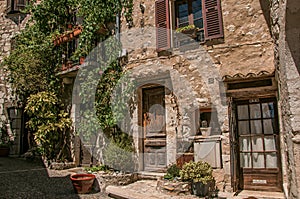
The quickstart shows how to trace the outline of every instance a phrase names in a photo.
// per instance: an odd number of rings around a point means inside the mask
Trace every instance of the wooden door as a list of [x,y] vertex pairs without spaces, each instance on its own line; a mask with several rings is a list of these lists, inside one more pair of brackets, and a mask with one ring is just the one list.
[[142,100],[143,100],[142,106],[143,112],[143,127],[144,141],[143,145],[144,151],[144,170],[149,171],[163,171],[166,167],[166,145],[165,114],[165,110],[164,95],[165,97],[164,87],[156,87],[152,88],[147,88],[143,89],[143,96]]
[[236,114],[238,146],[238,158],[237,156],[239,166],[240,178],[239,183],[240,189],[273,191],[282,191],[282,182],[281,167],[279,137],[278,118],[276,103],[276,99],[256,99],[254,100],[240,101],[236,103]]

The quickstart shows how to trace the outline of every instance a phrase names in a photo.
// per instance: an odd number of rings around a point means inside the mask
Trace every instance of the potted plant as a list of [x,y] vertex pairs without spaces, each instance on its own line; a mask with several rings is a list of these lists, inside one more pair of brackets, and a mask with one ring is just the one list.
[[2,125],[3,125],[0,129],[0,157],[7,157],[9,154],[10,149],[11,141],[6,128],[3,123],[2,121]]
[[189,25],[182,27],[176,29],[176,33],[180,33],[185,34],[193,38],[196,38],[198,29],[197,29],[195,25],[191,24],[193,25]]
[[185,163],[180,171],[180,176],[183,181],[187,181],[191,182],[192,188],[192,194],[199,196],[208,196],[214,191],[215,181],[213,176],[212,175],[212,167],[206,162],[201,161],[195,162],[190,161],[192,162],[186,163]]

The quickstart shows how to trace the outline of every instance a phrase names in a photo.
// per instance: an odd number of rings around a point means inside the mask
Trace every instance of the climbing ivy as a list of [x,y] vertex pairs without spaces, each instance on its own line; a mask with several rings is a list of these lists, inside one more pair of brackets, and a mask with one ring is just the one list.
[[[55,37],[62,34],[66,31],[67,24],[76,16],[84,18],[82,26],[83,31],[79,37],[79,46],[75,54],[88,55],[95,46],[94,41],[97,36],[100,41],[104,41],[109,35],[114,34],[114,27],[109,25],[115,22],[116,14],[124,15],[128,24],[132,19],[132,14],[133,0],[127,0],[44,0],[38,3],[33,0],[27,7],[24,12],[30,14],[31,18],[25,29],[16,37],[16,45],[14,49],[1,65],[5,69],[9,71],[9,79],[17,95],[24,106],[30,104],[35,107],[36,101],[41,99],[35,96],[39,95],[43,92],[51,93],[59,99],[62,95],[61,80],[58,75],[62,62],[63,48],[59,46],[55,46],[53,42]],[[98,120],[102,128],[110,129],[116,125],[108,103],[114,87],[116,83],[123,73],[120,65],[112,54],[108,53],[105,62],[110,65],[109,70],[105,71],[104,75],[100,80],[97,93],[97,102],[94,104],[97,106]],[[109,52],[118,53],[113,43],[109,42],[106,48]],[[40,124],[36,123],[36,128],[31,128],[40,138],[42,133]],[[30,111],[31,118],[41,117],[41,121],[45,115],[40,115],[39,111]],[[58,120],[62,117],[59,116],[60,111],[51,112],[53,109],[48,110],[54,115],[53,120]],[[47,134],[46,130],[43,136],[50,136],[49,141],[56,141],[50,137],[57,136],[53,133]],[[98,30],[104,28],[107,30],[105,34],[100,34]],[[67,109],[63,106],[57,106],[61,109]],[[32,123],[28,123],[28,127],[32,127]],[[102,90],[105,92],[98,93]],[[30,110],[29,106],[26,110]],[[54,144],[50,143],[51,147]],[[101,66],[101,59],[99,63]]]

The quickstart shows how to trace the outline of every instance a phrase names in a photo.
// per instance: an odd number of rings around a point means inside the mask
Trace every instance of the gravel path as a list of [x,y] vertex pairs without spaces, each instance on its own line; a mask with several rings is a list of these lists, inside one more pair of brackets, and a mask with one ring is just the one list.
[[70,173],[63,171],[50,170],[44,167],[42,161],[30,161],[19,158],[12,158],[0,157],[0,198],[7,199],[11,198],[16,199],[20,198],[21,199],[36,199],[70,199],[81,199],[81,198],[85,199],[100,198],[106,199],[111,198],[106,195],[102,193],[88,194],[77,194],[74,192],[72,184],[69,178]]

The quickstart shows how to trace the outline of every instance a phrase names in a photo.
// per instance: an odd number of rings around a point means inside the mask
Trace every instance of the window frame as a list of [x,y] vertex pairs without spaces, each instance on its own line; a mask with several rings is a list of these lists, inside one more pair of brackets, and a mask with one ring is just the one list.
[[188,21],[189,25],[194,23],[194,18],[192,8],[193,0],[155,0],[155,16],[156,38],[156,49],[158,53],[163,52],[168,52],[169,49],[174,48],[182,47],[189,43],[194,39],[201,44],[207,43],[208,44],[214,44],[223,43],[224,39],[224,33],[223,18],[221,4],[221,0],[201,0],[202,14],[201,18],[203,19],[203,27],[196,32],[194,29],[184,30],[179,31],[185,34],[191,38],[189,39],[177,33],[172,30],[170,32],[170,28],[175,29],[178,23],[178,13],[177,8],[180,3],[186,1],[190,6],[189,11]]
[[[179,5],[185,3],[183,2],[187,2],[188,6],[188,21],[189,25],[194,25],[194,17],[192,4],[194,0],[178,0],[180,1],[175,1],[175,22],[176,20],[175,27],[176,29],[180,27],[178,27],[179,21],[179,11],[178,7]],[[202,7],[203,2],[204,1],[200,0],[202,9],[201,8],[202,16],[202,21],[203,19],[203,5]],[[203,22],[203,27],[200,29],[204,29],[204,24]]]

